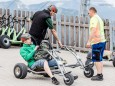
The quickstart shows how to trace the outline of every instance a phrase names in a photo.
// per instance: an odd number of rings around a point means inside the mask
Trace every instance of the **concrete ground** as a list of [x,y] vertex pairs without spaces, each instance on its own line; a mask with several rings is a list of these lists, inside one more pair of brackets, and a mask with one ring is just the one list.
[[[13,73],[13,69],[15,64],[18,63],[23,63],[27,64],[26,63],[21,57],[19,53],[19,47],[13,47],[9,49],[4,49],[0,48],[0,86],[47,86],[45,85],[50,86],[55,86],[50,82],[52,81],[48,78],[43,77],[43,76],[31,74],[32,73],[28,73],[27,77],[24,79],[16,79]],[[91,81],[91,79],[90,78],[86,78],[83,73],[83,70],[78,67],[74,69],[67,68],[68,71],[74,71],[71,73],[76,74],[77,74],[79,78],[76,80],[72,86],[115,86],[115,69],[112,64],[112,62],[106,61],[102,62],[104,63],[104,70],[103,68],[104,80],[102,81]],[[70,63],[75,63],[76,61],[69,52],[65,51],[61,51],[60,56],[67,60],[67,61],[70,65]],[[66,86],[63,81],[63,78],[61,76],[57,75],[55,75],[60,82],[60,85],[58,86]],[[87,54],[79,53],[78,54],[82,60],[84,64],[86,57],[85,59],[86,55]],[[94,66],[95,75],[96,74],[96,70]]]

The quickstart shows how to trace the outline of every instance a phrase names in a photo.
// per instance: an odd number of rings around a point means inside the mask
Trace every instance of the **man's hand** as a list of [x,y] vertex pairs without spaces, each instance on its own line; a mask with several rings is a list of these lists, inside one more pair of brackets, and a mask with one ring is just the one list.
[[86,45],[86,48],[91,48],[91,43],[89,41]]
[[63,46],[61,42],[58,38],[57,33],[55,29],[51,29],[51,31],[53,35],[58,42],[59,45],[62,49]]
[[30,18],[26,18],[26,21],[29,22],[32,20]]
[[38,45],[37,45],[34,50],[36,51],[39,47]]
[[62,48],[63,46],[61,42],[62,41],[58,41],[59,46]]

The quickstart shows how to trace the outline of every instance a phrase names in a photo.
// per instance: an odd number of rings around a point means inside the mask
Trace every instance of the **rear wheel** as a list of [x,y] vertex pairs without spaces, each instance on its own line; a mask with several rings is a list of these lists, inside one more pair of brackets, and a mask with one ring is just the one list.
[[15,65],[14,70],[14,74],[16,78],[23,79],[27,76],[27,66],[26,65],[22,63],[19,63]]
[[113,63],[114,68],[115,66],[115,58],[114,56]]
[[5,49],[8,49],[11,45],[10,38],[6,35],[2,35],[0,38],[0,46]]

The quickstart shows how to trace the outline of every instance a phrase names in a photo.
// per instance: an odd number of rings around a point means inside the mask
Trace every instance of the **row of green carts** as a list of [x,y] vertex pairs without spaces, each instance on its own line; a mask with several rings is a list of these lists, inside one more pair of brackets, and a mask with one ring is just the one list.
[[[6,49],[7,49],[11,47],[11,45],[21,45],[22,43],[20,40],[21,35],[25,33],[26,33],[25,25],[26,19],[28,17],[25,17],[19,21],[19,20],[16,19],[16,16],[11,17],[13,16],[12,15],[6,16],[6,14],[5,14],[1,17],[0,22],[0,47]],[[17,32],[15,28],[16,26],[17,23],[19,27],[20,25],[21,28],[19,32]]]

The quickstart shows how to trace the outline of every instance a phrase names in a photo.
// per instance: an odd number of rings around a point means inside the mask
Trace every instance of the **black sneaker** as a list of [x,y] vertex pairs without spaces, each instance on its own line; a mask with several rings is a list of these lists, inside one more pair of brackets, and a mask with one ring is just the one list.
[[103,75],[101,74],[97,74],[97,75],[92,77],[91,80],[94,81],[102,81],[103,79]]
[[52,83],[56,85],[59,85],[60,83],[54,76],[52,79]]
[[75,81],[78,77],[76,74],[74,77],[74,79]]

